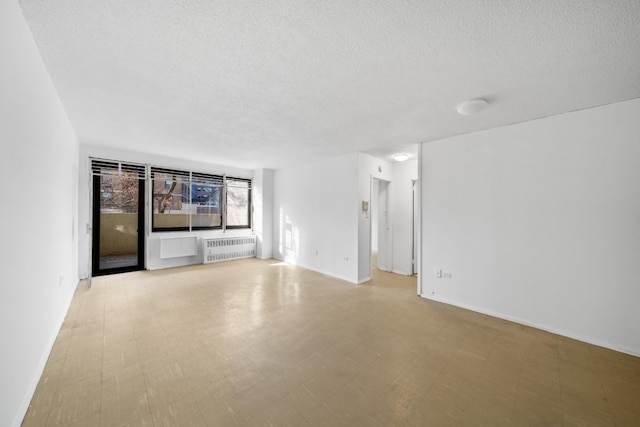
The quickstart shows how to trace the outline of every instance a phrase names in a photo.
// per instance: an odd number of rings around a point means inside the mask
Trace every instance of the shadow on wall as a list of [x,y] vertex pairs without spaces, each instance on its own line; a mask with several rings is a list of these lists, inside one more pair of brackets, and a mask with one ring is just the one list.
[[299,258],[299,231],[282,207],[280,209],[279,221],[280,227],[280,235],[278,238],[278,246],[279,252],[283,257],[284,261],[296,265]]

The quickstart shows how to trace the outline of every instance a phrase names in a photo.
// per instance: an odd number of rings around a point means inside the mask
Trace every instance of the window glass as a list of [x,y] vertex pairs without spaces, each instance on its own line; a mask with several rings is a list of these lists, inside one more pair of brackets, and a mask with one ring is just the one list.
[[194,174],[191,190],[192,222],[192,228],[195,229],[221,228],[222,224],[222,194],[223,184],[222,177],[214,176],[197,176]]
[[251,181],[247,180],[232,178],[227,178],[227,198],[226,226],[229,228],[250,228],[251,208]]
[[153,209],[152,218],[152,231],[184,231],[222,228],[224,223],[227,228],[251,228],[251,179],[229,178],[225,180],[222,176],[152,167],[151,172]]
[[189,192],[190,186],[188,173],[178,171],[152,170],[153,217],[152,220],[152,227],[154,231],[189,230],[189,215],[190,201]]

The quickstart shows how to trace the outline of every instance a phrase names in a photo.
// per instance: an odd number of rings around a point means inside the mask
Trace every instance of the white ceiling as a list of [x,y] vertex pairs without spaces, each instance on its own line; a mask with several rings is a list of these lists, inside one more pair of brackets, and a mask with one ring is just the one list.
[[[292,0],[246,1],[176,0],[21,0],[21,5],[47,67],[81,142],[245,168],[277,168],[322,156],[365,150],[381,156],[417,143],[614,102],[640,97],[640,0],[479,0],[475,1],[429,0],[306,1]],[[488,109],[474,116],[460,116],[455,112],[458,102],[481,96],[492,102]]]

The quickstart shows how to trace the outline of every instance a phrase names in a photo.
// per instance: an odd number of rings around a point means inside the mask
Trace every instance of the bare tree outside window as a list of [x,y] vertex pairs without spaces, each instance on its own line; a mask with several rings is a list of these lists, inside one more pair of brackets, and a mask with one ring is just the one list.
[[[225,226],[229,228],[251,228],[251,179],[225,177],[221,175],[216,175],[155,167],[151,167],[152,219],[152,231],[183,231],[221,229]],[[226,214],[226,221],[222,221]]]
[[138,213],[138,175],[133,173],[125,172],[121,174],[114,172],[105,175],[101,181],[100,191],[101,193],[101,211],[115,213]]

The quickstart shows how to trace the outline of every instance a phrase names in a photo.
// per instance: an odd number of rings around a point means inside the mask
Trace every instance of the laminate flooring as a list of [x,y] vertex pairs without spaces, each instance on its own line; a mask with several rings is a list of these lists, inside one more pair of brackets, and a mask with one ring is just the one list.
[[417,297],[416,278],[375,271],[374,280],[360,286],[273,260],[245,260],[156,271],[145,271],[94,278],[91,289],[83,282],[79,285],[22,425],[26,426],[475,426],[640,426],[640,359],[514,323]]

